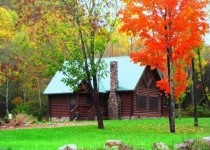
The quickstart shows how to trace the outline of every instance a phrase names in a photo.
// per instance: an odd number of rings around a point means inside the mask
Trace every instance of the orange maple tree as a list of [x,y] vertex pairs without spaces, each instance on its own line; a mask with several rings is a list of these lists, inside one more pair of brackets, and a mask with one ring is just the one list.
[[[174,81],[173,85],[174,95],[176,100],[178,100],[180,95],[185,92],[187,84],[187,68],[191,63],[191,58],[193,57],[194,49],[202,44],[202,37],[206,32],[208,28],[208,25],[205,19],[206,15],[204,9],[208,3],[207,0],[123,0],[125,4],[125,8],[120,11],[118,15],[122,22],[124,23],[121,29],[121,31],[125,32],[134,36],[139,36],[144,39],[145,43],[145,49],[138,52],[131,53],[132,60],[136,63],[140,62],[142,66],[143,65],[149,65],[153,68],[157,68],[165,74],[165,76],[162,80],[157,82],[157,86],[164,90],[166,94],[170,94],[171,88],[168,80],[168,76],[167,57],[171,58],[172,68],[172,77]],[[170,50],[170,53],[167,51]]]

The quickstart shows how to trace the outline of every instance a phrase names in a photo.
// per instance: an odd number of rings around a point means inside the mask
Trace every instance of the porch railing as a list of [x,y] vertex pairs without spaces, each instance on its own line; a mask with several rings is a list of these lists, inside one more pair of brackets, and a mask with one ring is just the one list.
[[89,109],[90,110],[93,108],[90,109],[90,106],[77,106],[79,105],[75,106],[71,111],[69,111],[70,120],[74,120],[77,116],[77,119],[82,118],[83,118],[83,119],[87,117],[88,120],[88,115],[90,115],[90,118],[93,114],[92,113],[94,112],[90,111],[89,113]]
[[76,116],[76,112],[78,111],[78,106],[77,105],[69,112],[70,114],[69,113],[70,118],[68,119],[73,120],[74,120]]
[[95,115],[95,107],[93,105],[90,110],[87,112],[87,116],[88,120],[90,120],[94,119]]

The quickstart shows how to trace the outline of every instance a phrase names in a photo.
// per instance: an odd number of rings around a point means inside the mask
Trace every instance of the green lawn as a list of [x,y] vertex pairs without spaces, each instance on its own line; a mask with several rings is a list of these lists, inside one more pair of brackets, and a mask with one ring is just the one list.
[[129,145],[135,146],[136,150],[137,149],[144,146],[146,150],[151,148],[151,145],[155,142],[163,142],[171,146],[176,143],[181,142],[186,139],[190,139],[199,138],[205,136],[210,136],[210,118],[199,118],[199,127],[193,127],[193,118],[187,118],[179,120],[176,120],[176,133],[174,134],[169,133],[168,119],[158,118],[160,119],[150,119],[128,120],[108,120],[104,121],[105,129],[101,130],[97,129],[96,125],[76,126],[56,128],[40,129],[27,129],[5,130],[0,130],[0,150],[57,150],[59,146],[72,143],[76,144],[79,148],[92,149],[102,149],[106,140],[111,139],[115,139],[120,140],[124,142]]

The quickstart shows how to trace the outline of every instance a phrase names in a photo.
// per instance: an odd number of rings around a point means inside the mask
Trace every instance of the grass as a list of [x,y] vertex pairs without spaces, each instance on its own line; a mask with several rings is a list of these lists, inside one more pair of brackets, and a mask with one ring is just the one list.
[[186,139],[193,139],[200,138],[206,136],[210,136],[210,118],[200,118],[198,127],[193,127],[193,118],[184,118],[180,120],[176,120],[176,133],[172,135],[169,131],[168,123],[168,119],[159,118],[157,119],[150,119],[128,120],[108,120],[104,121],[105,129],[101,130],[97,129],[96,125],[75,126],[56,128],[34,129],[27,129],[5,130],[0,130],[0,150],[57,150],[60,146],[73,143],[77,145],[81,149],[102,149],[106,140],[111,139],[115,139],[120,140],[131,146],[135,146],[135,149],[140,149],[140,147],[144,147],[147,150],[151,149],[151,145],[155,142],[163,142],[167,144],[171,147],[175,144],[181,142]]

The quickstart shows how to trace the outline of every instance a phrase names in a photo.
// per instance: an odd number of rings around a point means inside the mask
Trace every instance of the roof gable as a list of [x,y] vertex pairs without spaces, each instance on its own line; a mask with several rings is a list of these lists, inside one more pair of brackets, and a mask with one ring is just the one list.
[[143,72],[141,77],[140,78],[136,88],[134,89],[140,88],[155,89],[157,89],[156,84],[156,82],[160,80],[161,79],[160,76],[161,76],[158,70],[156,69],[151,70],[150,66],[147,66],[144,70],[144,72]]
[[137,83],[143,72],[145,68],[145,66],[141,66],[138,64],[134,64],[130,58],[131,57],[125,56],[123,56],[119,57],[114,57],[104,58],[106,65],[107,63],[107,68],[108,74],[106,78],[101,80],[104,86],[106,91],[109,91],[110,89],[110,62],[113,61],[117,61],[118,63],[118,91],[125,91],[134,90]]
[[[103,59],[107,65],[106,70],[108,72],[106,77],[104,79],[100,79],[99,84],[99,92],[105,93],[106,92],[110,90],[110,62],[113,61],[117,61],[118,63],[118,91],[127,91],[134,90],[145,68],[145,66],[140,66],[139,64],[135,64],[131,61],[130,57],[126,56],[123,56],[119,57],[111,57],[103,58]],[[57,72],[48,85],[44,92],[44,94],[60,94],[71,93],[73,92],[71,88],[65,84],[62,80],[65,77],[63,73],[61,72]]]

